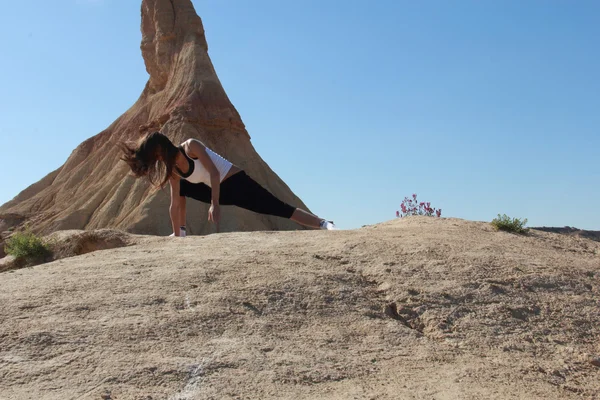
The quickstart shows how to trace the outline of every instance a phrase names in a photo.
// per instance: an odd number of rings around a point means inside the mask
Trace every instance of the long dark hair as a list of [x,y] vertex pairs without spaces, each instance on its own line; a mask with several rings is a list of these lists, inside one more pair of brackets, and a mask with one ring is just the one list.
[[119,146],[124,153],[121,159],[129,165],[133,174],[137,178],[142,177],[146,177],[152,185],[163,187],[168,181],[173,172],[176,160],[178,149],[167,136],[159,132],[153,132],[140,139],[137,143],[133,142],[120,142]]

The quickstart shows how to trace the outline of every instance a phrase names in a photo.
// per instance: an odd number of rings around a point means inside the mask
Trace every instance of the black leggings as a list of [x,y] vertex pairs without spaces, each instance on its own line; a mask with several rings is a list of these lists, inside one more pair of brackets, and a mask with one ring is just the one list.
[[[223,181],[220,186],[220,197],[219,202],[223,205],[234,205],[257,213],[281,217],[289,219],[292,215],[296,208],[280,200],[246,174],[244,171],[240,171]],[[203,183],[195,184],[181,178],[180,185],[180,196],[189,197],[202,202],[211,204],[211,188],[207,185]]]

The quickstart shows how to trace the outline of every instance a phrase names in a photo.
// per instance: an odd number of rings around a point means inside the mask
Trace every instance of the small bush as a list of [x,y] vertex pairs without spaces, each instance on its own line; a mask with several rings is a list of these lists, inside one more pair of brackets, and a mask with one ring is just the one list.
[[417,195],[413,193],[412,199],[406,196],[401,205],[401,212],[396,210],[396,216],[400,218],[404,216],[422,215],[425,216],[434,216],[441,217],[441,209],[432,208],[430,202],[421,202],[417,201]]
[[6,253],[13,256],[17,259],[26,261],[29,263],[42,262],[50,256],[50,248],[43,242],[41,238],[30,232],[17,232],[7,239],[5,245],[5,249]]
[[505,214],[502,215],[498,214],[498,217],[493,219],[491,223],[496,229],[521,234],[527,233],[529,228],[524,228],[527,222],[527,218],[522,220],[517,218],[512,218],[512,219]]

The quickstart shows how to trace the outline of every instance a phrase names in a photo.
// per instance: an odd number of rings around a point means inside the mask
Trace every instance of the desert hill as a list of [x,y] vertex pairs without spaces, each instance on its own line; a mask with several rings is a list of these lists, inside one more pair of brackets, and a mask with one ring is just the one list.
[[595,398],[600,391],[600,370],[593,362],[600,352],[598,301],[600,294],[600,242],[533,230],[526,237],[492,230],[490,224],[453,219],[409,217],[352,231],[312,231],[235,233],[173,238],[116,234],[128,247],[98,251],[34,267],[0,273],[0,399],[493,399],[568,399]]
[[[296,207],[307,208],[304,204],[257,153],[241,118],[222,86],[208,53],[208,47],[202,22],[190,0],[142,0],[141,5],[141,51],[149,78],[144,90],[134,105],[103,131],[81,143],[61,167],[19,193],[14,199],[0,206],[0,233],[9,228],[28,226],[37,233],[47,234],[58,230],[114,228],[142,234],[169,235],[172,231],[168,208],[170,191],[153,188],[144,180],[131,178],[127,165],[119,160],[121,153],[117,145],[121,141],[128,140],[135,141],[148,132],[160,130],[178,144],[190,138],[196,138],[243,169],[258,182],[282,200]],[[233,208],[222,216],[221,232],[241,231],[303,229],[300,225],[285,219],[261,215],[237,208]],[[212,233],[212,225],[199,222],[205,220],[208,207],[191,199],[188,208],[188,232],[195,234]]]

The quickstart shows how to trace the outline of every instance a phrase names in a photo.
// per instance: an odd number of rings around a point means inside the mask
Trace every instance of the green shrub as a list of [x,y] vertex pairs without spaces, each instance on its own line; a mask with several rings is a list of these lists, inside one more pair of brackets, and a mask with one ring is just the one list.
[[5,249],[6,253],[13,256],[17,259],[25,260],[30,263],[39,262],[43,262],[50,254],[50,248],[43,242],[41,238],[30,232],[17,232],[7,239],[5,245]]
[[498,217],[493,219],[491,223],[496,229],[521,234],[527,233],[529,228],[524,228],[527,222],[527,218],[522,220],[517,218],[512,218],[512,219],[505,214],[502,215],[498,214]]

